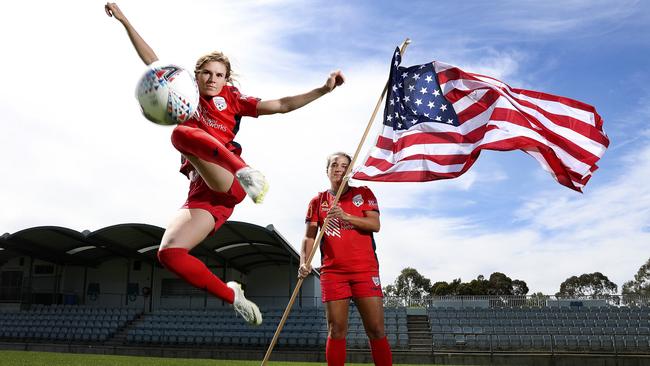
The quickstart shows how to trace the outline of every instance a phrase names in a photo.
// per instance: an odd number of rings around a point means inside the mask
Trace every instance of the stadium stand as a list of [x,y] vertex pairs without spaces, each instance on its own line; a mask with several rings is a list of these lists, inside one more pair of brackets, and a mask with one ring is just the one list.
[[625,307],[604,306],[600,307],[511,307],[499,308],[467,307],[463,308],[451,307],[428,307],[428,313],[434,348],[444,350],[517,351],[567,352],[646,353],[650,352],[650,307]]
[[[127,341],[138,344],[149,345],[179,345],[236,347],[243,346],[264,347],[268,345],[282,316],[284,309],[271,309],[263,312],[265,322],[259,327],[249,327],[229,309],[198,310],[176,309],[166,309],[147,314],[128,331]],[[323,310],[315,308],[296,308],[291,313],[285,324],[277,346],[281,348],[303,348],[324,347],[327,336],[327,325]],[[387,333],[392,347],[404,349],[408,348],[408,331],[406,327],[406,308],[388,308],[385,315]],[[352,306],[349,325],[348,346],[352,349],[368,349],[368,341],[358,311]]]
[[66,306],[62,305],[44,306],[36,305],[31,311],[5,312],[0,312],[0,338],[7,340],[30,341],[87,342],[102,342],[106,341],[120,330],[124,328],[138,316],[137,309],[120,308],[100,308],[81,306]]
[[[245,284],[247,296],[259,304],[265,315],[262,327],[248,327],[233,311],[230,305],[186,284],[160,266],[156,258],[156,250],[164,229],[147,224],[120,224],[90,232],[50,226],[30,228],[0,237],[0,348],[57,352],[89,352],[168,357],[184,357],[261,359],[276,329],[295,284],[299,255],[272,225],[265,227],[239,222],[228,222],[221,230],[198,247],[195,254],[224,280],[236,280]],[[518,357],[513,364],[555,365],[593,365],[594,357],[619,366],[650,364],[650,299],[619,296],[592,300],[497,296],[493,297],[454,297],[419,299],[415,304],[401,298],[385,298],[385,331],[398,363],[496,364],[498,357]],[[305,281],[280,337],[273,357],[294,361],[323,361],[327,327],[320,297],[320,284],[317,273]],[[358,311],[352,305],[349,318],[348,357],[351,362],[371,362],[368,342]]]

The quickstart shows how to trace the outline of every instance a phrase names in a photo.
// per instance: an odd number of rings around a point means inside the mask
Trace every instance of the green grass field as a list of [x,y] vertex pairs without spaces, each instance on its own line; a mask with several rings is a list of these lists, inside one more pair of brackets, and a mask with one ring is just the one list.
[[[0,351],[0,365],[5,366],[123,366],[229,366],[259,366],[262,361],[211,360],[201,359],[162,358],[148,357],[115,356],[109,355],[77,354],[38,352],[14,351]],[[290,362],[270,362],[269,366],[296,366],[300,365],[325,366],[327,365],[324,363]],[[348,364],[352,366],[370,365],[368,364]],[[400,366],[416,366],[403,364]]]

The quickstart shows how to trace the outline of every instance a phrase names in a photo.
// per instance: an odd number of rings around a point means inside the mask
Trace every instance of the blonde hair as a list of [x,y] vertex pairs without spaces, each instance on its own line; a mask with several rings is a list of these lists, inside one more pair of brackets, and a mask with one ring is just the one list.
[[343,157],[347,158],[348,162],[348,164],[350,164],[352,160],[351,156],[344,152],[339,151],[331,154],[327,157],[327,161],[326,170],[330,168],[329,167],[331,163],[333,158],[338,157]]
[[195,67],[195,73],[198,73],[203,66],[205,64],[209,62],[219,62],[226,66],[226,73],[225,77],[226,81],[232,83],[234,80],[234,76],[229,59],[226,55],[219,51],[214,51],[200,57],[196,62]]

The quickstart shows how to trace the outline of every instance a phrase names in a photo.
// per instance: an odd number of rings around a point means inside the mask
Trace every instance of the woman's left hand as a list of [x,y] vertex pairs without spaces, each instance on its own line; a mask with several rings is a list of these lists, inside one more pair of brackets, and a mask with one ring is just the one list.
[[327,217],[331,219],[338,218],[344,221],[349,221],[349,215],[338,205],[333,207],[328,211]]
[[326,82],[324,86],[327,91],[327,92],[331,92],[333,90],[338,86],[342,85],[345,81],[345,77],[341,71],[337,69],[337,71],[332,72],[326,81]]

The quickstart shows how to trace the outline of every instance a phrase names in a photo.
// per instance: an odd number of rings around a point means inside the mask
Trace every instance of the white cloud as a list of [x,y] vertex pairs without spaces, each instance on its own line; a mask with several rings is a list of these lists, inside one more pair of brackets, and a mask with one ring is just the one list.
[[396,216],[383,215],[382,233],[378,240],[378,251],[386,284],[394,279],[405,266],[413,267],[434,281],[448,281],[460,276],[465,282],[481,274],[487,276],[496,270],[512,277],[526,280],[532,292],[540,291],[551,294],[559,290],[560,283],[570,276],[600,271],[620,286],[632,277],[649,252],[650,234],[647,224],[650,220],[650,188],[646,183],[650,170],[650,147],[646,147],[628,158],[623,175],[580,196],[568,190],[562,194],[541,192],[523,203],[516,213],[518,225],[506,230],[494,230],[479,224],[473,225],[471,217],[448,217]]

